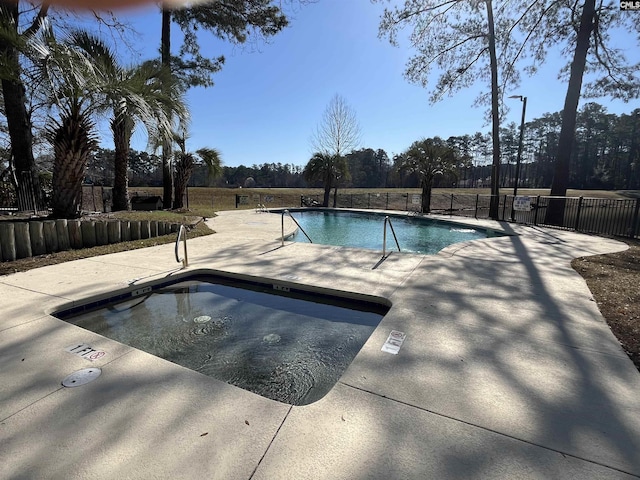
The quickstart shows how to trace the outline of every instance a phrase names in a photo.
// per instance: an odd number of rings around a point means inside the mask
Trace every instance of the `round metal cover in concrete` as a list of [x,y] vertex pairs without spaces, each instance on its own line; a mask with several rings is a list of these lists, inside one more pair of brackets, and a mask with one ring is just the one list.
[[64,387],[75,387],[79,386],[84,385],[94,380],[100,376],[101,372],[100,368],[89,368],[85,369],[79,370],[69,375],[61,382]]

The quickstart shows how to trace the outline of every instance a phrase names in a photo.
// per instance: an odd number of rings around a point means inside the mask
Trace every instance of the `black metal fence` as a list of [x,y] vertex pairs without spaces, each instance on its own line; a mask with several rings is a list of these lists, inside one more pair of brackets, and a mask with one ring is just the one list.
[[[604,234],[637,238],[640,234],[639,220],[640,208],[640,199],[614,199],[575,197],[564,197],[564,213],[560,227],[586,233]],[[558,202],[558,197],[533,197],[531,210],[523,212],[516,212],[515,220],[534,225],[556,226],[549,218],[548,212],[552,206],[552,202]]]
[[[421,212],[421,195],[413,193],[377,193],[339,193],[336,197],[335,208],[377,209],[417,212]],[[322,204],[323,200],[323,195],[309,195],[301,197],[301,206],[317,206]],[[334,207],[333,201],[334,197],[332,193],[329,202],[329,206]]]
[[[513,195],[501,195],[498,199],[498,220],[573,230],[580,232],[640,238],[640,198],[627,199],[531,196],[516,209]],[[335,208],[377,209],[421,212],[421,193],[396,192],[338,193],[335,199]],[[450,194],[433,194],[431,200],[431,212],[477,218],[489,218],[491,195],[454,193]],[[262,204],[268,207],[292,207],[299,201],[301,206],[318,206],[322,204],[322,195],[296,196],[292,193],[285,195],[252,194],[238,196],[248,205]],[[111,204],[111,187],[84,185],[82,209],[86,211],[109,211]],[[17,211],[18,195],[21,195],[9,181],[0,179],[0,206],[11,211]],[[31,195],[22,200],[23,205],[32,203],[30,210],[39,211],[35,197]],[[217,209],[234,208],[233,197],[229,196],[229,205],[216,204]],[[550,210],[558,207],[560,203],[562,214],[551,219]],[[22,195],[29,195],[29,182],[26,178],[24,184],[28,187]],[[328,206],[334,206],[334,197],[332,193]],[[235,198],[236,208],[239,200]]]
[[33,184],[33,180],[29,172],[19,172],[18,177],[12,181],[8,175],[2,175],[0,179],[0,210],[6,212],[24,212],[36,215],[48,215],[48,208],[41,196]]
[[18,211],[17,203],[17,199],[16,190],[14,183],[10,179],[8,170],[5,170],[0,176],[0,210],[7,211]]
[[[530,197],[520,197],[520,203],[516,208],[514,195],[500,195],[498,199],[498,220],[538,226],[545,226],[581,232],[639,238],[640,234],[640,198],[626,199],[536,196]],[[413,193],[387,193],[337,194],[334,207],[341,208],[400,210],[414,212],[421,212],[421,195]],[[468,194],[433,194],[431,200],[431,213],[437,213],[484,219],[489,218],[492,195]],[[320,206],[323,200],[321,195],[301,196],[301,206]],[[552,219],[549,213],[552,208],[560,209],[561,214]],[[329,206],[333,206],[334,195],[330,195]]]

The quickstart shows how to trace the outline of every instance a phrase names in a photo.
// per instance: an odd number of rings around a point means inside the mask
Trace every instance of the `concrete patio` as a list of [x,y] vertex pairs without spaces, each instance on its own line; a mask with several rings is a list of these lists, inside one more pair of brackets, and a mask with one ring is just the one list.
[[[0,277],[3,308],[0,317],[0,478],[7,479],[195,479],[447,479],[460,478],[619,479],[640,477],[640,375],[606,325],[583,279],[569,266],[572,258],[624,250],[627,246],[614,240],[568,232],[474,220],[467,222],[515,235],[456,244],[433,256],[393,254],[381,262],[381,252],[286,242],[280,246],[280,215],[232,210],[208,221],[217,234],[188,241],[190,270],[211,269],[272,279],[281,284],[301,284],[383,297],[394,305],[328,396],[308,406],[292,406],[269,400],[61,321],[47,314],[65,305],[182,273],[171,244],[81,260]],[[72,372],[91,366],[102,369],[99,379],[78,388],[63,388],[60,381]],[[408,335],[398,356],[380,351],[391,329]],[[107,354],[92,362],[64,350],[75,343],[88,345]]]

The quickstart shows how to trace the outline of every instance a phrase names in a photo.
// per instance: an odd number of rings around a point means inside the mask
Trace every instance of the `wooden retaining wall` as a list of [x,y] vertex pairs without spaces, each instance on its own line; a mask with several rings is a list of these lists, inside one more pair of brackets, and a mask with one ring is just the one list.
[[90,220],[72,220],[61,219],[55,220],[15,222],[4,221],[0,223],[0,261],[7,261],[66,250],[86,248],[128,241],[151,238],[178,232],[180,224],[166,222],[150,221],[102,220],[98,221]]

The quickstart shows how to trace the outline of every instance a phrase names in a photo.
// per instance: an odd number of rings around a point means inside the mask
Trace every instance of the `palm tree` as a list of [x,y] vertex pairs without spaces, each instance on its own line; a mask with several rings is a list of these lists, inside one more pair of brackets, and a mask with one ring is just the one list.
[[176,79],[172,78],[168,70],[157,62],[149,61],[133,67],[123,67],[118,64],[113,53],[101,40],[85,32],[77,32],[71,37],[74,45],[89,54],[104,76],[102,90],[107,105],[113,112],[110,125],[113,135],[115,152],[114,159],[114,169],[113,210],[131,210],[128,192],[128,160],[131,138],[137,123],[141,123],[151,138],[172,140],[172,121],[174,117],[181,121],[186,121],[188,115],[182,92]]
[[190,178],[196,165],[199,163],[206,165],[210,181],[222,174],[222,164],[220,152],[217,149],[205,147],[192,152],[186,151],[186,135],[183,131],[183,135],[176,135],[175,140],[181,150],[175,153],[175,165],[174,200],[173,209],[184,208],[183,200],[184,194]]
[[87,110],[83,108],[82,102],[75,99],[67,105],[60,105],[60,120],[54,124],[50,131],[50,136],[54,151],[54,165],[52,185],[52,204],[54,217],[73,218],[78,216],[82,203],[82,184],[84,177],[86,164],[90,154],[97,145],[96,137],[93,132],[94,125]]
[[31,43],[34,65],[44,93],[51,107],[60,116],[47,128],[48,137],[53,146],[54,154],[52,206],[54,217],[72,218],[78,216],[82,199],[82,183],[88,158],[92,151],[97,145],[92,118],[99,106],[99,87],[103,82],[103,76],[85,52],[75,47],[70,38],[63,42],[59,42],[55,39],[51,28],[46,28],[38,39]]
[[153,63],[149,62],[129,69],[122,70],[121,80],[127,84],[128,94],[120,97],[116,95],[112,97],[113,113],[111,128],[114,136],[115,154],[114,209],[119,210],[130,209],[128,193],[128,161],[130,142],[136,123],[142,123],[150,137],[170,138],[172,133],[172,119],[176,118],[185,121],[189,113],[183,100],[183,94],[175,80],[170,78],[169,72],[160,67],[160,71]]
[[[348,177],[349,173],[347,161],[342,155],[332,155],[318,152],[314,154],[305,167],[303,171],[303,175],[306,181],[310,183],[319,182],[323,183],[324,191],[323,206],[328,207],[331,188],[335,186],[337,189],[338,180]],[[334,208],[336,198],[334,194]]]
[[447,174],[456,176],[457,172],[457,156],[455,150],[450,147],[439,137],[414,142],[402,156],[403,158],[399,169],[416,173],[420,176],[422,191],[422,213],[429,213],[432,187],[435,177]]
[[[10,158],[16,190],[23,194],[17,196],[18,207],[22,210],[29,209],[29,202],[25,199],[34,197],[37,209],[44,208],[44,197],[33,152],[33,137],[31,116],[27,106],[27,84],[21,56],[29,54],[29,46],[46,23],[49,7],[49,2],[43,2],[36,8],[21,9],[19,0],[0,1],[0,95],[3,101],[3,115],[6,119],[7,131],[11,143]],[[24,17],[31,18],[26,23]]]

